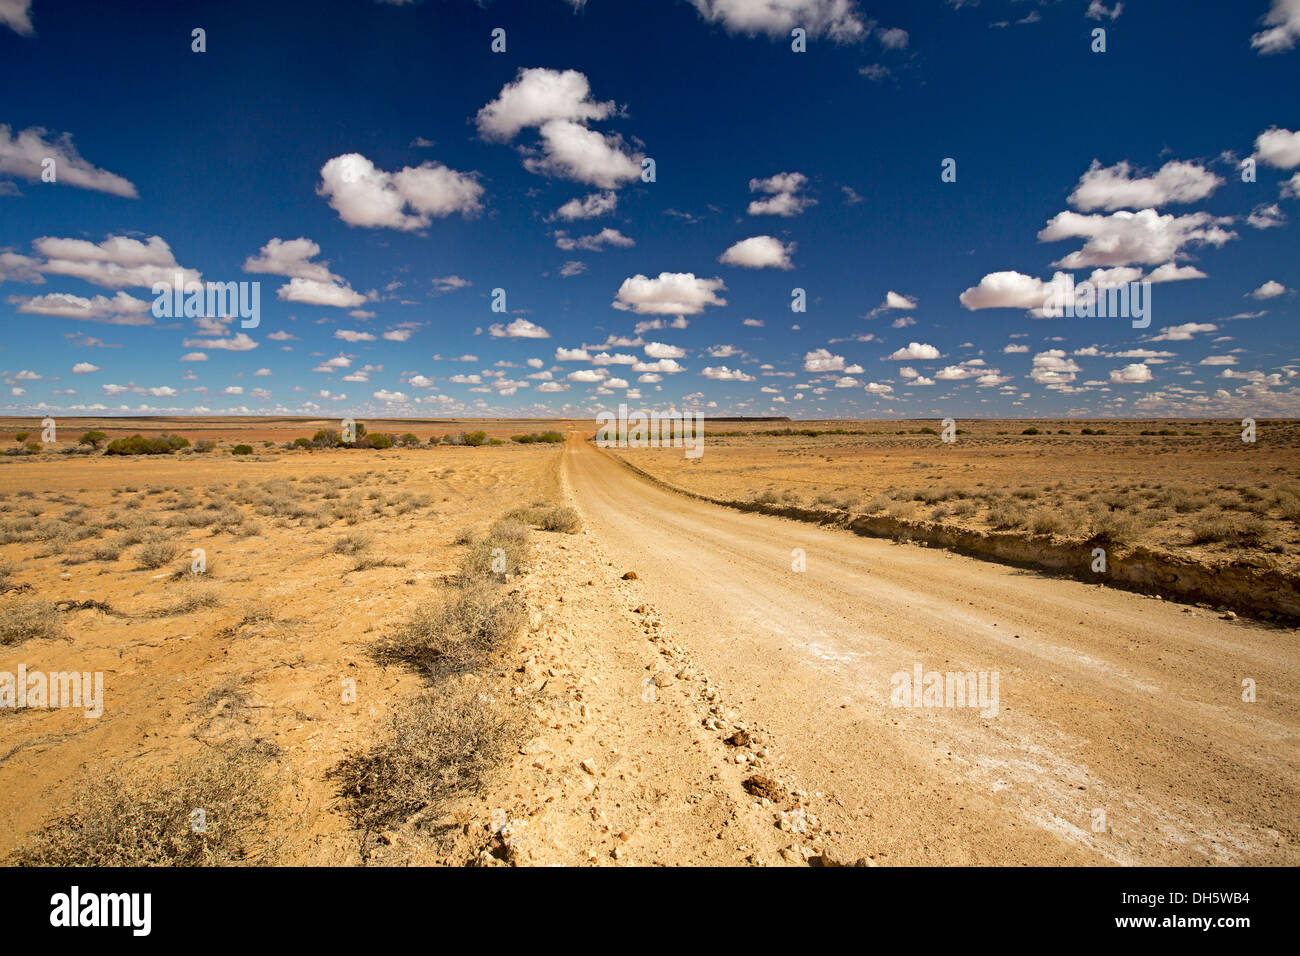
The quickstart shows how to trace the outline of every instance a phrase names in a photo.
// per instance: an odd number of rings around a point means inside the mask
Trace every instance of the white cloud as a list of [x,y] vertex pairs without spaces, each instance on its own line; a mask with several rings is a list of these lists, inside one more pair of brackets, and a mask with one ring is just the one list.
[[480,211],[483,189],[474,173],[462,173],[431,161],[393,173],[380,170],[367,158],[356,152],[333,157],[321,168],[317,193],[325,198],[343,221],[350,225],[376,228],[383,227],[409,231],[427,227],[433,218],[442,218],[458,212],[467,217]]
[[863,388],[867,393],[879,396],[890,395],[893,391],[893,387],[887,384],[870,382]]
[[246,334],[241,332],[231,337],[224,338],[192,339],[183,339],[183,345],[188,348],[210,349],[232,351],[248,351],[258,347],[258,343]]
[[516,318],[504,327],[500,324],[494,324],[489,327],[489,334],[495,338],[549,338],[549,332],[542,327],[522,318]]
[[1099,160],[1094,159],[1088,171],[1084,173],[1068,200],[1075,208],[1088,212],[1098,209],[1112,211],[1123,208],[1141,209],[1175,203],[1186,203],[1198,201],[1210,195],[1224,180],[1194,162],[1170,161],[1154,174],[1146,177],[1132,177],[1130,164],[1124,160],[1111,167],[1103,167]]
[[1064,290],[1066,278],[1063,273],[1057,273],[1052,281],[1048,282],[1013,271],[1002,271],[985,275],[977,286],[966,289],[959,297],[959,302],[969,310],[996,308],[1012,308],[1028,310],[1041,310],[1056,289]]
[[1237,360],[1234,356],[1228,355],[1212,355],[1205,358],[1199,364],[1203,366],[1232,366],[1237,364]]
[[376,340],[376,336],[371,333],[359,331],[342,329],[337,329],[334,333],[334,338],[353,343],[365,341],[367,342]]
[[606,369],[583,369],[568,374],[567,378],[572,382],[583,383],[596,383],[602,381],[610,375]]
[[34,27],[31,16],[31,0],[0,0],[0,23],[8,27],[21,36],[34,36]]
[[865,38],[871,26],[863,20],[855,0],[689,0],[703,18],[712,23],[720,23],[730,32],[752,36],[763,34],[775,40],[788,38],[793,27],[802,27],[813,38],[825,36],[838,43],[856,42]]
[[644,351],[649,357],[657,359],[662,358],[681,358],[685,356],[685,350],[679,347],[657,342],[649,342],[644,347]]
[[1166,263],[1156,268],[1145,278],[1153,283],[1207,278],[1206,274],[1192,265],[1177,266],[1173,263]]
[[819,373],[845,370],[845,361],[844,357],[832,354],[828,349],[820,348],[805,353],[803,370],[808,372]]
[[569,349],[561,347],[557,347],[555,355],[555,360],[560,362],[569,361],[591,361],[591,356],[586,349]]
[[1109,378],[1112,383],[1134,384],[1150,382],[1153,374],[1145,363],[1128,364],[1120,369],[1110,371]]
[[560,119],[579,122],[606,119],[615,110],[612,102],[591,101],[589,81],[583,73],[575,70],[558,71],[544,68],[519,69],[515,80],[505,85],[496,98],[481,109],[476,117],[479,133],[486,138],[504,141],[512,140],[523,128],[543,125],[549,121]]
[[534,173],[558,177],[604,189],[611,189],[640,178],[642,167],[642,154],[628,152],[621,137],[616,134],[605,134],[568,120],[553,120],[544,124],[539,131],[541,139],[541,153],[529,155],[524,162],[525,168]]
[[[46,130],[38,127],[29,128],[13,135],[9,126],[0,124],[0,175],[16,176],[32,182],[42,182],[43,160],[52,159],[56,183],[107,193],[127,198],[139,198],[136,188],[131,182],[120,176],[95,167],[80,156],[69,134],[46,140]],[[12,26],[13,0],[0,0],[0,22],[9,22]]]
[[66,293],[54,293],[26,299],[14,297],[9,301],[17,303],[19,313],[67,318],[108,324],[133,326],[152,325],[151,304],[119,290],[112,298],[101,295],[88,298]]
[[1028,345],[1014,344],[1009,344],[1002,349],[1005,354],[1014,354],[1027,353],[1029,349]]
[[556,231],[554,234],[557,247],[565,251],[580,249],[586,251],[599,252],[607,245],[629,248],[635,245],[635,241],[619,232],[619,230],[607,227],[599,233],[583,237],[574,238],[567,235],[566,231]]
[[1252,297],[1261,300],[1277,297],[1287,292],[1287,288],[1282,284],[1274,280],[1268,280],[1248,295]]
[[88,362],[77,362],[72,369],[72,373],[76,375],[90,374],[101,371],[101,367]]
[[442,277],[436,277],[431,281],[435,291],[439,294],[468,287],[472,285],[470,281],[456,275],[449,275]]
[[33,242],[33,248],[47,259],[37,267],[42,273],[75,277],[91,283],[110,288],[142,287],[151,288],[157,283],[173,284],[179,272],[185,284],[201,281],[201,274],[195,270],[182,268],[177,263],[168,244],[158,235],[143,241],[124,236],[110,235],[102,243],[96,244],[87,240],[50,237],[41,237]]
[[1262,162],[1280,169],[1290,169],[1300,166],[1300,130],[1294,131],[1273,127],[1257,136],[1255,147],[1256,155]]
[[753,237],[737,242],[727,249],[719,258],[721,263],[749,268],[771,268],[790,269],[794,267],[790,257],[795,248],[795,243],[784,244],[774,237],[765,235]]
[[1180,216],[1159,214],[1153,209],[1146,209],[1136,212],[1118,211],[1108,215],[1085,215],[1068,211],[1057,213],[1038,234],[1039,241],[1056,241],[1072,238],[1085,238],[1083,248],[1062,258],[1055,265],[1065,268],[1083,268],[1091,266],[1112,266],[1132,264],[1156,264],[1174,261],[1184,246],[1195,243],[1219,246],[1236,237],[1236,233],[1223,229],[1221,220],[1203,212]]
[[556,213],[557,217],[568,221],[595,218],[613,211],[617,205],[617,194],[612,191],[606,191],[590,194],[580,199],[576,198],[570,200],[561,206]]
[[[639,373],[650,373],[675,374],[685,371],[685,368],[673,359],[666,358],[651,362],[639,362],[632,366],[632,371]],[[640,381],[647,381],[643,377]]]
[[908,360],[929,360],[940,358],[940,351],[932,345],[912,342],[905,348],[901,348],[887,356],[887,360],[903,361]]
[[727,289],[721,278],[698,278],[692,273],[673,273],[663,272],[653,279],[641,274],[627,278],[621,285],[612,304],[614,308],[639,314],[682,315],[700,314],[707,306],[725,306],[727,301],[716,294]]
[[560,267],[560,274],[562,278],[567,278],[582,274],[587,271],[587,267],[585,263],[577,260],[568,260]]
[[710,366],[704,368],[701,373],[704,377],[718,381],[728,381],[751,382],[755,381],[754,377],[747,374],[740,370],[734,370],[724,366],[714,367]]
[[1058,349],[1041,352],[1035,355],[1032,361],[1030,376],[1036,383],[1048,385],[1063,384],[1075,381],[1076,374],[1083,370],[1076,362],[1067,358],[1064,351]]
[[185,362],[199,362],[208,361],[208,356],[202,352],[189,352],[184,354],[180,357],[180,361]]
[[1263,24],[1269,28],[1251,36],[1251,46],[1262,54],[1271,54],[1289,51],[1294,48],[1297,40],[1300,36],[1300,0],[1272,0],[1272,6],[1268,14],[1263,18]]
[[1150,342],[1175,341],[1190,341],[1197,334],[1213,332],[1218,331],[1218,326],[1208,323],[1186,323],[1178,325],[1167,327],[1158,335],[1151,338]]
[[277,289],[277,295],[281,300],[304,304],[348,308],[358,306],[367,301],[367,297],[355,291],[345,283],[293,277],[288,284]]
[[1113,21],[1119,17],[1123,8],[1123,2],[1116,2],[1113,8],[1107,8],[1101,0],[1091,0],[1085,14],[1085,18],[1100,20],[1107,17]]
[[242,267],[244,272],[296,277],[323,282],[339,282],[343,281],[329,271],[327,262],[311,262],[321,251],[319,245],[310,239],[301,237],[290,240],[272,238],[254,255],[247,258]]
[[816,200],[797,194],[806,186],[808,179],[804,174],[796,172],[781,173],[765,178],[752,178],[749,183],[749,191],[765,193],[768,197],[751,201],[747,209],[748,215],[759,215],[768,214],[790,217],[797,215],[810,206],[816,204]]

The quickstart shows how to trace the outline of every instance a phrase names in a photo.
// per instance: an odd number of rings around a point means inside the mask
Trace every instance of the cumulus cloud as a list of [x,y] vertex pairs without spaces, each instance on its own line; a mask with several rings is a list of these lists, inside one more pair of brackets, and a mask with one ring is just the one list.
[[1072,359],[1067,358],[1064,351],[1059,349],[1040,352],[1033,357],[1030,378],[1039,384],[1054,385],[1073,382],[1082,368]]
[[726,290],[723,279],[698,277],[691,273],[676,273],[662,272],[654,279],[641,274],[624,279],[612,304],[614,308],[639,314],[682,315],[700,314],[707,306],[725,306],[727,301],[716,294]]
[[438,163],[430,161],[392,173],[378,169],[369,159],[356,152],[333,157],[321,168],[317,193],[325,198],[342,220],[350,225],[374,228],[381,227],[409,231],[427,227],[434,218],[441,218],[457,213],[468,216],[480,212],[483,189],[474,173],[462,173]]
[[1251,36],[1251,46],[1263,55],[1285,52],[1293,49],[1300,36],[1300,0],[1272,0],[1272,6],[1269,12],[1263,19],[1263,24],[1268,28]]
[[774,39],[788,38],[792,29],[800,26],[807,31],[809,37],[827,37],[837,43],[857,42],[867,37],[872,25],[862,17],[855,0],[689,0],[703,18],[712,23],[719,23],[729,32],[753,36],[762,34]]
[[1186,323],[1178,325],[1167,327],[1158,335],[1151,338],[1150,342],[1175,341],[1191,341],[1196,334],[1213,332],[1218,331],[1218,327],[1210,323]]
[[[29,128],[14,135],[8,125],[0,125],[0,175],[15,176],[31,182],[42,182],[43,160],[54,159],[53,169],[56,183],[107,193],[127,198],[138,198],[136,187],[127,179],[96,167],[80,156],[69,134],[47,140],[47,131],[38,127]],[[0,0],[0,22],[14,23],[6,15],[6,7],[11,15],[15,6],[13,0]]]
[[1101,209],[1112,211],[1123,208],[1141,209],[1175,203],[1190,203],[1206,198],[1223,182],[1221,178],[1194,162],[1172,161],[1150,176],[1132,176],[1130,164],[1124,161],[1110,167],[1103,167],[1099,160],[1094,159],[1088,171],[1084,173],[1075,189],[1068,198],[1069,204],[1085,212]]
[[33,36],[35,31],[31,15],[31,0],[0,0],[0,23],[8,27],[21,36]]
[[88,362],[79,362],[73,365],[72,372],[75,375],[90,374],[101,371],[101,367]]
[[[591,100],[588,77],[576,70],[559,71],[543,68],[521,68],[513,81],[505,85],[495,99],[479,110],[476,120],[480,134],[486,139],[509,143],[525,128],[538,128],[539,147],[525,150],[524,166],[533,173],[564,178],[608,191],[640,177],[643,155],[629,149],[618,134],[605,134],[588,127],[588,123],[609,118],[614,112],[614,103]],[[586,207],[589,197],[576,207],[566,203],[564,218],[586,218],[588,209],[612,208],[612,204],[599,198]]]
[[649,342],[644,346],[644,350],[647,355],[652,358],[681,358],[685,356],[685,350],[679,347],[657,342]]
[[1257,205],[1247,217],[1247,223],[1252,227],[1260,230],[1279,227],[1285,224],[1286,219],[1277,203]]
[[1261,300],[1277,297],[1288,291],[1284,285],[1274,280],[1269,280],[1250,293],[1251,297]]
[[254,255],[248,257],[242,267],[244,272],[304,278],[321,281],[336,281],[337,277],[331,273],[326,262],[311,262],[320,252],[320,246],[309,238],[300,237],[289,241],[273,237]]
[[336,282],[294,277],[289,283],[277,290],[277,297],[283,300],[302,304],[350,308],[360,305],[367,301],[367,297],[355,291],[347,285]]
[[136,298],[120,290],[111,298],[101,295],[88,298],[66,293],[57,293],[24,299],[12,296],[9,301],[18,305],[17,311],[21,313],[65,318],[116,325],[139,326],[152,324],[151,303]]
[[1085,18],[1100,20],[1107,18],[1114,20],[1120,16],[1123,8],[1123,3],[1117,1],[1112,8],[1107,8],[1101,0],[1091,0],[1091,1],[1085,13]]
[[96,244],[87,240],[50,237],[41,237],[33,242],[34,249],[47,258],[36,267],[41,273],[79,278],[90,283],[111,288],[142,287],[151,288],[157,283],[173,284],[179,274],[185,284],[201,281],[201,275],[197,270],[180,268],[167,242],[157,235],[142,241],[124,236],[110,235],[103,242]]
[[940,351],[932,345],[915,342],[911,342],[906,348],[901,348],[887,356],[887,360],[901,361],[906,360],[931,360],[940,358]]
[[820,348],[805,353],[803,368],[806,372],[819,373],[845,370],[845,361],[844,357],[832,354],[828,349]]
[[607,191],[590,194],[581,198],[574,198],[563,204],[556,212],[556,217],[568,221],[595,218],[613,211],[617,205],[617,194],[612,191]]
[[1184,247],[1191,244],[1221,246],[1229,240],[1237,238],[1236,234],[1221,227],[1230,220],[1219,219],[1202,212],[1182,216],[1162,215],[1149,208],[1136,212],[1118,211],[1108,215],[1087,215],[1066,211],[1054,216],[1038,234],[1039,241],[1057,241],[1073,238],[1086,239],[1083,247],[1059,260],[1055,265],[1065,268],[1083,268],[1091,266],[1115,266],[1135,263],[1151,265],[1174,261]]
[[792,269],[793,265],[790,256],[795,249],[795,243],[784,244],[774,237],[765,235],[753,237],[737,242],[727,249],[719,258],[721,263],[748,268],[767,268]]
[[710,366],[704,368],[701,373],[705,377],[712,380],[721,381],[752,382],[756,379],[740,370],[734,370],[724,366],[714,367]]
[[1111,370],[1109,374],[1110,383],[1133,384],[1151,382],[1152,374],[1148,366],[1144,363],[1128,364],[1121,369]]
[[1282,169],[1290,169],[1300,166],[1300,131],[1294,131],[1273,127],[1257,136],[1255,147],[1255,154],[1259,160],[1271,166]]
[[803,173],[781,173],[765,178],[752,178],[749,183],[749,191],[767,194],[765,198],[752,200],[747,207],[748,215],[759,215],[768,214],[789,217],[797,215],[810,206],[816,204],[816,200],[799,194],[809,181]]
[[985,275],[977,286],[966,289],[959,297],[959,302],[969,310],[996,308],[1014,308],[1028,310],[1041,310],[1045,305],[1049,296],[1059,290],[1063,293],[1066,287],[1066,276],[1058,272],[1050,283],[1015,271],[1003,271]]
[[[893,393],[893,387],[887,384],[871,382],[864,386],[864,391],[871,395],[884,396]],[[919,384],[919,381],[913,384]]]
[[635,246],[634,240],[622,234],[619,230],[607,227],[599,233],[587,236],[574,238],[569,236],[566,231],[558,231],[554,233],[556,246],[562,250],[571,251],[578,249],[586,251],[599,252],[606,246],[615,246],[623,248]]
[[542,327],[522,318],[516,318],[507,325],[494,324],[489,327],[489,334],[495,338],[549,338],[549,332]]
[[203,338],[183,339],[183,345],[187,348],[201,348],[231,351],[247,351],[257,348],[259,343],[243,332],[239,332],[233,336],[221,338]]

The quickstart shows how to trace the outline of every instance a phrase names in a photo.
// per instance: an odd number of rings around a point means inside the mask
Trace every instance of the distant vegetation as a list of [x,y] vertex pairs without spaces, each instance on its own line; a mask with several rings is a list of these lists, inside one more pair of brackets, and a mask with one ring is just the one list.
[[565,440],[562,433],[554,431],[548,431],[540,433],[525,434],[512,436],[511,441],[522,444],[543,443],[560,443]]
[[137,434],[129,437],[115,439],[108,444],[104,454],[126,456],[171,454],[181,449],[190,447],[189,440],[179,436],[165,434],[152,438],[146,438]]

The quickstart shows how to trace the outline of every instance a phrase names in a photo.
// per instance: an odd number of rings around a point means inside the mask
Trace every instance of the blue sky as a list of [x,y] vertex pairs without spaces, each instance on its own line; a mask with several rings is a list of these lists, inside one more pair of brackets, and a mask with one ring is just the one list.
[[[4,409],[9,414],[300,414],[330,416],[586,416],[619,405],[797,417],[1299,416],[1300,0],[1185,2],[1034,0],[585,0],[157,4],[0,0],[0,304]],[[182,269],[187,282],[260,282],[259,325],[217,316],[155,317],[153,288]],[[1107,285],[1150,281],[1150,327],[1134,328],[1128,317],[1042,317],[1041,303],[1066,275]],[[805,290],[806,311],[792,312],[793,289]],[[792,50],[794,27],[806,32],[806,51]]]

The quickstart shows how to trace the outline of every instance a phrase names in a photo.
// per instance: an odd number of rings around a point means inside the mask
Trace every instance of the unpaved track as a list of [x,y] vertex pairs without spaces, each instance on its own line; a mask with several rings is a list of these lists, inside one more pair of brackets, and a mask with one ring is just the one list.
[[[922,548],[715,506],[654,486],[572,432],[565,453],[566,479],[590,529],[610,556],[638,574],[638,586],[745,716],[767,728],[793,777],[825,797],[823,821],[835,831],[839,856],[872,855],[884,864],[1295,864],[1300,861],[1300,653],[1297,632],[1220,619],[1215,613]],[[890,707],[891,675],[919,664],[927,671],[998,672],[1000,712],[987,720],[975,709]],[[1256,681],[1258,701],[1241,701],[1244,678]],[[791,571],[794,548],[806,551],[807,571]],[[1105,813],[1106,832],[1093,833],[1095,810]]]

